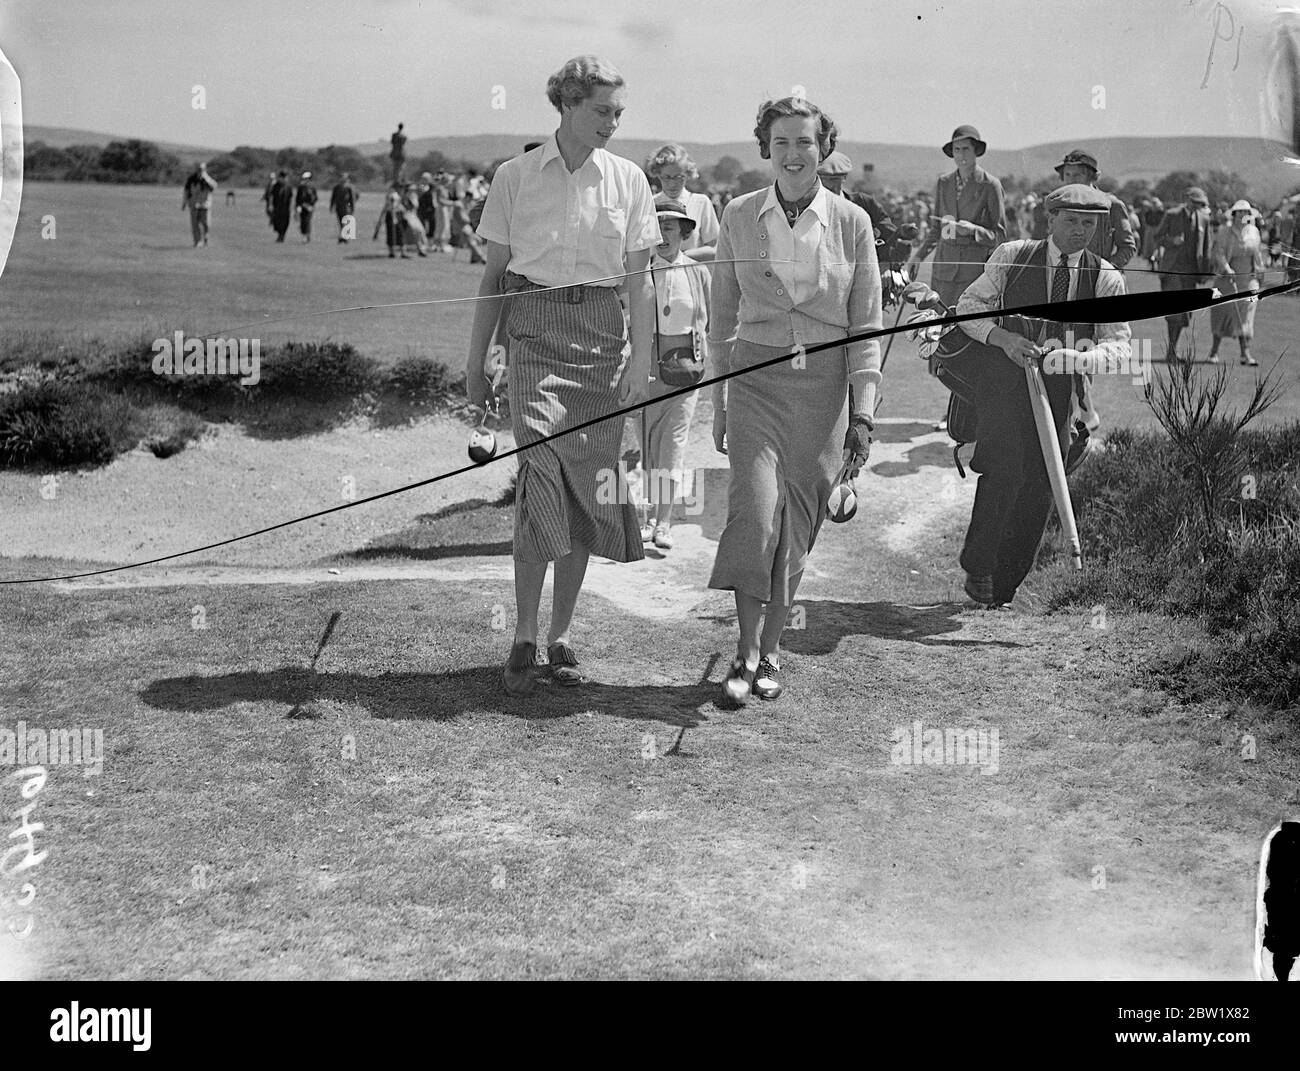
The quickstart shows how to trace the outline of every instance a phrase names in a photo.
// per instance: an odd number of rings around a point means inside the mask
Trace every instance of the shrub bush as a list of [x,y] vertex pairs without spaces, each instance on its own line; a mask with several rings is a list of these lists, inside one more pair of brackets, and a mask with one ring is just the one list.
[[46,380],[0,396],[0,464],[12,466],[94,464],[106,463],[123,450],[132,448],[138,440],[135,431],[135,412],[128,399],[107,393],[90,385]]
[[254,397],[290,397],[315,400],[333,400],[356,397],[377,391],[383,386],[383,376],[376,362],[359,354],[351,344],[327,342],[289,342],[262,356],[260,383],[253,390]]
[[463,375],[453,375],[445,365],[423,356],[409,355],[398,360],[388,371],[386,382],[387,388],[405,400],[425,405],[446,405],[463,395]]

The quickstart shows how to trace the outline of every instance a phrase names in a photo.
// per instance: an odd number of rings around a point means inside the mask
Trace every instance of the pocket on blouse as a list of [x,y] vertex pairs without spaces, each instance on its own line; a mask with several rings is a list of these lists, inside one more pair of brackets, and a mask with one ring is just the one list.
[[595,232],[599,237],[612,239],[623,240],[626,226],[626,213],[624,209],[613,207],[601,207],[598,211],[595,228]]

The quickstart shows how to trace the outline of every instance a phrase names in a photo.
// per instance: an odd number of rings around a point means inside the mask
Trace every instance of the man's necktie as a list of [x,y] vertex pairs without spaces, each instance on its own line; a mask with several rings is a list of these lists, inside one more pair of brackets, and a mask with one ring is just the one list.
[[1054,303],[1067,301],[1069,293],[1069,275],[1068,258],[1066,254],[1061,254],[1060,260],[1053,274],[1050,297],[1050,301]]

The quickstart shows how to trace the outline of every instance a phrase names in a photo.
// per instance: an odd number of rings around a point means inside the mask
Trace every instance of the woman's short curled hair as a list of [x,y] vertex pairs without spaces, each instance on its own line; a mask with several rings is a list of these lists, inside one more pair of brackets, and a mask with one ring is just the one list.
[[758,142],[761,159],[770,159],[770,128],[779,119],[797,116],[812,118],[817,121],[817,137],[820,155],[819,160],[825,160],[835,149],[838,136],[838,128],[830,116],[804,98],[798,97],[787,97],[777,100],[770,100],[763,103],[759,109],[754,133]]
[[613,65],[593,55],[582,55],[569,60],[560,70],[549,77],[547,84],[547,98],[556,109],[562,113],[565,106],[576,106],[589,97],[597,86],[623,87],[625,83],[622,75]]
[[673,165],[679,166],[686,178],[697,178],[699,174],[697,167],[684,147],[676,143],[668,143],[655,150],[646,161],[645,170],[649,176],[656,177],[663,168]]

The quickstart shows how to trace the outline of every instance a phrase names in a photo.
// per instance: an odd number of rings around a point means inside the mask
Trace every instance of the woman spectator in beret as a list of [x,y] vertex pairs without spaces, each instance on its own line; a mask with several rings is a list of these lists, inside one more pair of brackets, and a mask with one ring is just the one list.
[[709,587],[734,591],[740,633],[737,651],[723,686],[725,699],[742,704],[752,695],[773,700],[782,694],[780,639],[840,470],[856,473],[867,460],[880,370],[880,348],[874,338],[804,356],[798,349],[881,329],[881,288],[871,219],[861,207],[829,194],[818,179],[818,165],[836,148],[837,128],[829,116],[803,98],[788,97],[761,105],[754,131],[762,158],[769,160],[775,184],[733,199],[724,210],[713,271],[709,334],[712,377],[795,352],[793,357],[713,386],[715,448],[729,456],[730,468],[728,519],[720,540]]

